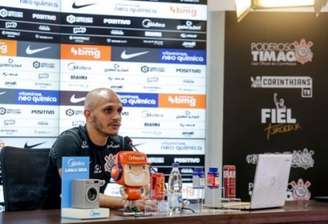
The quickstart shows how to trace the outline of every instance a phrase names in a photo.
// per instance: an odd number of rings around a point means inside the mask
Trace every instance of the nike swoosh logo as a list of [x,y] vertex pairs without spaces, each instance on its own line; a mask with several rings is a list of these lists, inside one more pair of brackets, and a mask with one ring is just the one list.
[[87,98],[85,97],[78,97],[78,98],[74,95],[76,94],[73,94],[70,99],[70,102],[73,103],[78,103],[82,102]]
[[33,54],[41,52],[51,48],[52,47],[48,47],[33,49],[32,50],[29,44],[28,47],[27,47],[25,52],[26,52],[27,55],[33,55]]
[[149,51],[146,51],[134,53],[129,53],[131,54],[126,53],[126,50],[124,50],[121,54],[121,58],[124,60],[130,59],[135,57],[143,55],[149,53]]
[[88,6],[95,5],[95,3],[91,3],[85,4],[77,5],[75,1],[72,5],[72,8],[77,9],[83,8]]
[[28,145],[27,141],[24,145],[24,148],[32,149],[32,148],[36,147],[45,143],[46,142],[42,142],[31,145]]
[[5,91],[1,92],[0,91],[0,95],[3,95],[7,92]]

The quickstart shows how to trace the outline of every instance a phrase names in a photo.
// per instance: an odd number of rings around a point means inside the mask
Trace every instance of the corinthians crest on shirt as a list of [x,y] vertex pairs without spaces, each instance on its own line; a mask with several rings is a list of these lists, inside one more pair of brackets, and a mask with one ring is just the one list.
[[251,65],[258,66],[263,66],[267,65],[272,66],[291,66],[299,64],[305,64],[312,61],[313,57],[313,53],[310,48],[314,45],[312,41],[306,41],[304,38],[299,41],[287,42],[251,42],[250,49],[251,47]]

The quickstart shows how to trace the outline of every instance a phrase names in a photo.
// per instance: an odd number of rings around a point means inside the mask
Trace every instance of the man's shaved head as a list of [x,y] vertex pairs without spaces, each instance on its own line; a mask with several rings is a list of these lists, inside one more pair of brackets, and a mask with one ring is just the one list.
[[89,137],[95,142],[101,143],[98,145],[102,145],[106,143],[108,136],[113,135],[117,135],[121,124],[121,115],[123,107],[119,97],[114,91],[108,88],[97,88],[89,92],[86,97],[84,107],[84,115],[86,119],[86,125]]
[[120,103],[120,100],[116,93],[112,90],[108,88],[99,88],[92,90],[87,94],[84,105],[84,109],[92,111],[100,105],[107,101],[113,101],[111,102],[119,101]]

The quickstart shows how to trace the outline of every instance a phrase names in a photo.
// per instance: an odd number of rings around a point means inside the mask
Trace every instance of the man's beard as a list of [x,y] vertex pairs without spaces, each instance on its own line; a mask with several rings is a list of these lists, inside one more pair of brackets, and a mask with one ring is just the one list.
[[103,125],[103,123],[99,121],[95,116],[94,118],[94,126],[98,133],[102,134],[104,136],[116,135],[117,133],[117,131],[115,130],[109,131],[111,130],[107,131],[107,127]]

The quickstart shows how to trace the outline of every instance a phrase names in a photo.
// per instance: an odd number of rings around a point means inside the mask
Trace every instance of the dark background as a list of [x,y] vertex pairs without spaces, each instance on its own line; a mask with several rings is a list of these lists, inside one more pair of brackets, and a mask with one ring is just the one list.
[[[235,164],[237,171],[237,196],[248,199],[248,183],[253,181],[255,165],[246,162],[247,155],[269,152],[304,152],[305,148],[313,152],[314,167],[306,169],[298,167],[292,167],[289,181],[296,181],[301,178],[312,183],[309,189],[313,195],[328,195],[327,179],[325,173],[328,169],[327,135],[328,117],[327,103],[328,99],[328,13],[321,13],[319,17],[315,17],[314,13],[266,12],[257,12],[249,13],[239,24],[234,12],[226,12],[225,49],[224,98],[223,159],[223,164]],[[311,49],[313,56],[312,61],[304,64],[298,63],[294,66],[251,66],[251,42],[291,42],[298,41],[302,39],[313,42]],[[286,107],[292,109],[292,116],[302,128],[297,131],[273,135],[267,141],[264,129],[268,124],[261,124],[261,108],[275,108],[273,100],[273,93],[277,93],[279,98],[284,98]],[[308,76],[312,78],[313,84],[313,98],[302,98],[300,89],[266,88],[251,88],[251,78],[258,76]],[[303,161],[308,158],[302,157]]]

